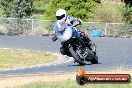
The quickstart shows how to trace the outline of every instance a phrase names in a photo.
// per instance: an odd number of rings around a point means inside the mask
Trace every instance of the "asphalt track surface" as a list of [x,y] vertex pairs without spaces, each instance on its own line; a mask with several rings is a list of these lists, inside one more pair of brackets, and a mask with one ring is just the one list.
[[[92,64],[89,62],[87,62],[85,66],[83,66],[84,69],[88,71],[95,71],[104,70],[108,70],[116,68],[132,68],[132,38],[119,38],[101,37],[94,37],[96,38],[91,38],[93,42],[97,45],[97,55],[99,59],[99,64]],[[51,37],[45,36],[40,37],[26,36],[0,36],[0,48],[13,48],[20,49],[45,51],[48,52],[59,53],[60,42],[58,41],[57,41],[53,43],[51,39]],[[57,64],[53,65],[36,67],[26,68],[11,70],[4,70],[6,71],[0,70],[0,75],[4,76],[7,75],[19,75],[28,74],[45,73],[49,73],[68,72],[76,72],[79,66],[77,63],[74,63],[74,60],[72,60],[66,63]]]

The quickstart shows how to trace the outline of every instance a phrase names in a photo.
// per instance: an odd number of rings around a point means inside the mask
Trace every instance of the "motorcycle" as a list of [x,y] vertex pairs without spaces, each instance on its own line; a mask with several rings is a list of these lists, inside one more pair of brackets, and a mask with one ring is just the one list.
[[[91,49],[89,49],[87,40],[84,38],[81,39],[81,41],[78,39],[70,35],[73,35],[72,32],[67,32],[67,37],[68,39],[63,42],[62,41],[61,44],[60,51],[62,55],[66,55],[70,57],[73,57],[74,58],[74,62],[76,62],[80,64],[80,65],[84,65],[86,63],[84,63],[85,61],[89,62],[89,61],[93,64],[97,64],[98,62],[98,58],[96,54],[96,47],[94,47],[95,51],[95,53],[93,53]],[[54,42],[55,41],[58,39],[57,36],[58,35],[53,35],[52,41]],[[61,41],[61,39],[59,40]]]

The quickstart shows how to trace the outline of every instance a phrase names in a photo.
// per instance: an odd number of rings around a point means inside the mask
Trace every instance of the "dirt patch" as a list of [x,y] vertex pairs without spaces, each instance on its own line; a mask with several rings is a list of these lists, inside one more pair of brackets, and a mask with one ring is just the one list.
[[[42,82],[46,82],[50,83],[58,81],[62,81],[70,79],[71,80],[75,80],[75,79],[77,72],[72,72],[74,73],[60,73],[56,74],[58,73],[54,74],[56,73],[52,74],[51,73],[49,74],[40,74],[30,75],[14,76],[8,76],[0,77],[0,87],[3,88],[7,88],[7,87],[11,88],[27,84],[31,83]],[[100,71],[89,71],[85,73],[89,74],[128,74],[132,75],[132,70],[128,70],[129,69],[125,70],[116,70]]]

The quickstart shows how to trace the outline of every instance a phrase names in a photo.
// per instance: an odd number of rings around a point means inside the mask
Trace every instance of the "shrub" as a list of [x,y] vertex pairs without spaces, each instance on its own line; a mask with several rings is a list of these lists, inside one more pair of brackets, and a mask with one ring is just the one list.
[[132,24],[132,7],[128,6],[127,5],[124,13],[124,19],[126,23]]

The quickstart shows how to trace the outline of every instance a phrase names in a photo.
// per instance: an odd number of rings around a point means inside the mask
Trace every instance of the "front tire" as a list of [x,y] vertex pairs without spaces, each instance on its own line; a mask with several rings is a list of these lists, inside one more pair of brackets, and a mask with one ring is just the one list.
[[72,46],[70,46],[69,49],[69,51],[75,60],[75,61],[81,65],[85,64],[83,63],[84,61],[80,59],[81,58],[77,55]]
[[93,64],[97,64],[98,62],[98,57],[96,55],[89,61]]

